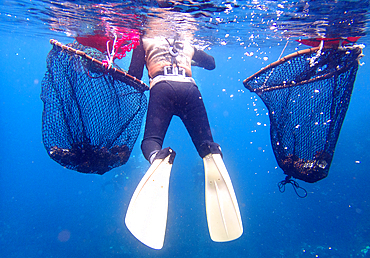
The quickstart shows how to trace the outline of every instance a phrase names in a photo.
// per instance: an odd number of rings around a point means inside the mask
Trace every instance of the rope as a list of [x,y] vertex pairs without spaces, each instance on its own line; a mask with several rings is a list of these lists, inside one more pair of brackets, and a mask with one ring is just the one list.
[[178,38],[178,35],[176,35],[176,37],[174,39],[172,45],[170,42],[167,38],[165,38],[169,45],[169,52],[171,56],[171,63],[172,67],[174,65],[178,66],[176,58],[178,56],[179,52],[177,48],[176,49],[175,44]]
[[[126,52],[128,52],[137,47],[140,43],[140,37],[138,34],[131,32],[127,32],[126,34],[122,34],[120,39],[119,37],[119,40],[117,34],[113,35],[115,36],[111,52],[109,46],[110,40],[106,41],[107,55],[106,60],[105,60],[101,62],[109,69],[113,67],[114,61],[116,58],[121,59],[126,56]],[[131,41],[131,44],[126,42]]]
[[[292,179],[291,180],[291,176],[286,176],[286,178],[278,183],[278,187],[280,192],[283,193],[285,190],[285,185],[289,183],[292,184],[294,190],[298,197],[303,198],[305,198],[307,196],[307,192],[304,188],[300,187],[298,183]],[[298,189],[302,189],[303,190],[303,194],[299,194],[298,191]]]

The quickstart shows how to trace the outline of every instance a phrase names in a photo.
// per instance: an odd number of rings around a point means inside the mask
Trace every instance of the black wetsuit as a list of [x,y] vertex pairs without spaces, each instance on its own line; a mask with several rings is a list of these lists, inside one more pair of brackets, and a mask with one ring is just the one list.
[[[144,136],[141,146],[144,156],[148,161],[151,155],[162,149],[163,141],[173,115],[180,117],[190,135],[193,142],[199,154],[202,158],[211,153],[216,154],[221,152],[218,144],[214,143],[205,107],[199,90],[195,83],[174,81],[170,80],[162,80],[157,83],[151,88],[147,115]],[[142,44],[134,50],[129,70],[129,74],[141,79],[143,74],[143,70],[145,63],[145,51]],[[215,66],[214,58],[203,51],[194,49],[195,51],[192,59],[197,65],[209,70],[213,70]]]

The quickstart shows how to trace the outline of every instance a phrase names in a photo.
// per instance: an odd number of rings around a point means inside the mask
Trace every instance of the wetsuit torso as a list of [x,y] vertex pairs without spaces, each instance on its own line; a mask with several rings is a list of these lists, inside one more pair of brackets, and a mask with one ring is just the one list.
[[153,78],[157,75],[163,72],[163,67],[171,65],[172,57],[170,53],[170,48],[171,46],[168,42],[174,45],[175,48],[180,54],[175,58],[178,66],[185,68],[187,76],[192,76],[191,70],[192,60],[194,65],[210,70],[215,69],[215,61],[213,57],[200,50],[198,50],[185,41],[176,41],[173,39],[167,39],[163,37],[156,37],[154,38],[143,38],[140,45],[133,51],[132,60],[129,69],[129,73],[139,79],[142,79],[144,65],[147,66],[149,77]]

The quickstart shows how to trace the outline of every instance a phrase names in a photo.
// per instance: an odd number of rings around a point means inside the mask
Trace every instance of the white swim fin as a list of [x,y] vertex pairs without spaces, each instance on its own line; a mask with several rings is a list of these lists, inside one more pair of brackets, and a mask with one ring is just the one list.
[[206,182],[205,185],[206,205],[207,221],[211,239],[216,242],[224,242],[233,240],[239,238],[243,232],[243,227],[238,204],[231,180],[220,154],[209,154],[203,158],[205,169],[205,178]]
[[[173,161],[176,154],[172,149],[166,148],[158,153],[154,161],[138,185],[132,197],[126,214],[125,221],[127,227],[136,238],[144,244],[154,249],[161,249],[163,246],[166,228],[168,208],[169,179]],[[157,158],[161,152],[164,158]],[[168,153],[164,153],[165,149]]]

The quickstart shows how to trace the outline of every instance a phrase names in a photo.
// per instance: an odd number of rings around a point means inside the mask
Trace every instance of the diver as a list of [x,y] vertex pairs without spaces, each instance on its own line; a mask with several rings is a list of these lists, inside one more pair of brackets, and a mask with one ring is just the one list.
[[214,58],[206,53],[191,46],[190,43],[182,40],[177,36],[172,39],[163,37],[149,38],[142,38],[140,46],[135,49],[133,53],[132,60],[129,70],[129,74],[141,80],[143,71],[144,64],[146,64],[150,79],[150,95],[144,135],[141,147],[145,158],[152,164],[158,152],[161,151],[165,135],[173,115],[178,115],[186,127],[199,154],[203,159],[208,153],[221,154],[220,146],[213,141],[206,111],[201,94],[192,77],[191,65],[199,66],[212,71],[215,67]]
[[[151,166],[137,187],[129,205],[125,221],[128,228],[141,242],[155,249],[161,249],[163,245],[167,215],[168,192],[169,178],[175,152],[169,147],[162,149],[163,141],[173,115],[180,117],[193,141],[199,155],[204,161],[206,181],[206,204],[208,227],[212,240],[219,242],[229,241],[238,238],[242,233],[242,223],[238,205],[232,184],[222,159],[221,148],[213,139],[206,111],[201,94],[192,76],[191,66],[198,66],[210,70],[215,69],[215,59],[203,51],[196,48],[191,44],[194,26],[184,23],[189,17],[184,14],[175,12],[167,13],[163,12],[161,17],[151,20],[145,34],[141,38],[140,45],[134,49],[128,73],[139,79],[142,79],[144,65],[146,65],[150,81],[150,94],[144,135],[141,146],[144,157],[150,162]],[[188,26],[185,31],[184,26]]]

